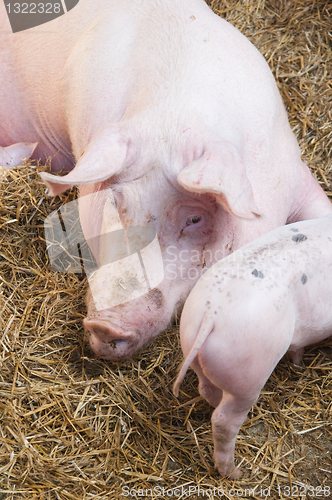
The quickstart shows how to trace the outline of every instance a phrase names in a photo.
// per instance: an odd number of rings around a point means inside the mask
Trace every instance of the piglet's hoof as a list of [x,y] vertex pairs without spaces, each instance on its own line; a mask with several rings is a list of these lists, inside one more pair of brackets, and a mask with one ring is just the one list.
[[237,468],[235,468],[229,472],[228,468],[227,468],[223,465],[219,465],[218,467],[216,464],[214,470],[219,472],[219,473],[222,477],[226,477],[230,479],[239,479],[243,474],[241,470]]
[[242,477],[243,473],[237,468],[236,468],[229,474],[227,474],[227,478],[228,477],[231,479],[240,479],[238,478]]

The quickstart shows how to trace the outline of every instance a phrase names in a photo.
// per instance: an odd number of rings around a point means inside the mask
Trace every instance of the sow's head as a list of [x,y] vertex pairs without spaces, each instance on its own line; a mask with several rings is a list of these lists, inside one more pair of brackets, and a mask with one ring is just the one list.
[[[237,246],[236,234],[242,235],[242,224],[247,224],[247,219],[255,219],[256,209],[250,184],[239,153],[234,145],[224,141],[210,141],[205,145],[201,139],[195,141],[184,132],[176,151],[171,155],[160,146],[160,140],[144,145],[144,140],[128,139],[126,132],[104,127],[94,138],[79,157],[75,168],[67,175],[60,177],[45,173],[40,174],[53,197],[74,185],[80,185],[79,200],[61,208],[59,214],[51,214],[45,227],[52,267],[63,272],[81,272],[83,267],[90,283],[87,298],[88,313],[84,323],[89,333],[90,344],[94,351],[103,358],[116,360],[129,356],[167,328],[175,313],[179,311],[194,285],[211,264],[229,254]],[[76,215],[71,214],[71,209],[76,210]]]

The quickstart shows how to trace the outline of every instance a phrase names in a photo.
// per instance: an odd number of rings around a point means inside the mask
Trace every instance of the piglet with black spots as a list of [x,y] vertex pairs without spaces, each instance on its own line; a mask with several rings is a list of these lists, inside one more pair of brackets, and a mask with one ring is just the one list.
[[241,474],[234,464],[234,453],[236,436],[250,409],[257,400],[264,385],[280,359],[288,352],[294,363],[300,364],[304,347],[322,340],[332,335],[332,213],[319,219],[299,222],[278,228],[244,246],[231,255],[213,265],[200,279],[190,294],[184,307],[180,325],[181,343],[185,359],[174,386],[174,393],[178,395],[180,385],[190,364],[199,377],[199,392],[215,409],[212,415],[215,465],[221,475],[229,475],[234,479]]

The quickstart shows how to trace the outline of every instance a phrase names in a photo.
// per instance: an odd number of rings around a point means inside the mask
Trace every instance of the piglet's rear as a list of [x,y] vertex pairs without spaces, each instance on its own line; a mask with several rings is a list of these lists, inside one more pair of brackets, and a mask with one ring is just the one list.
[[234,464],[234,452],[236,436],[251,407],[257,400],[264,385],[278,362],[287,351],[295,363],[299,364],[305,346],[322,340],[332,335],[332,312],[331,308],[332,288],[332,214],[319,219],[294,223],[274,230],[238,250],[233,254],[217,263],[206,272],[193,289],[184,307],[180,327],[181,342],[185,360],[174,386],[176,396],[189,365],[195,370],[199,378],[199,392],[215,409],[212,416],[215,465],[221,475],[230,475],[234,478],[241,474]]

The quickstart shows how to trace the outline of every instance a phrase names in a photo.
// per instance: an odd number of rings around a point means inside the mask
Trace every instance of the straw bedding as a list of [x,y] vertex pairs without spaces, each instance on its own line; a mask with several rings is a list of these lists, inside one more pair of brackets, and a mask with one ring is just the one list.
[[[238,437],[235,457],[245,474],[236,482],[221,478],[213,471],[210,417],[213,409],[198,396],[196,375],[189,371],[177,401],[170,390],[182,358],[176,325],[131,359],[120,363],[105,362],[97,358],[86,345],[82,324],[86,281],[83,276],[57,273],[50,267],[45,248],[43,221],[49,213],[75,197],[75,189],[59,198],[47,199],[36,171],[44,167],[32,163],[2,176],[0,210],[0,499],[71,500],[136,498],[177,498],[285,498],[331,498],[332,480],[331,466],[332,378],[332,340],[306,349],[303,368],[295,367],[283,359],[270,378]],[[212,8],[231,22],[253,41],[268,61],[277,81],[305,159],[326,192],[331,196],[332,175],[331,72],[332,60],[331,37],[332,9],[329,0],[227,0],[211,2]],[[305,492],[304,485],[314,488]]]

